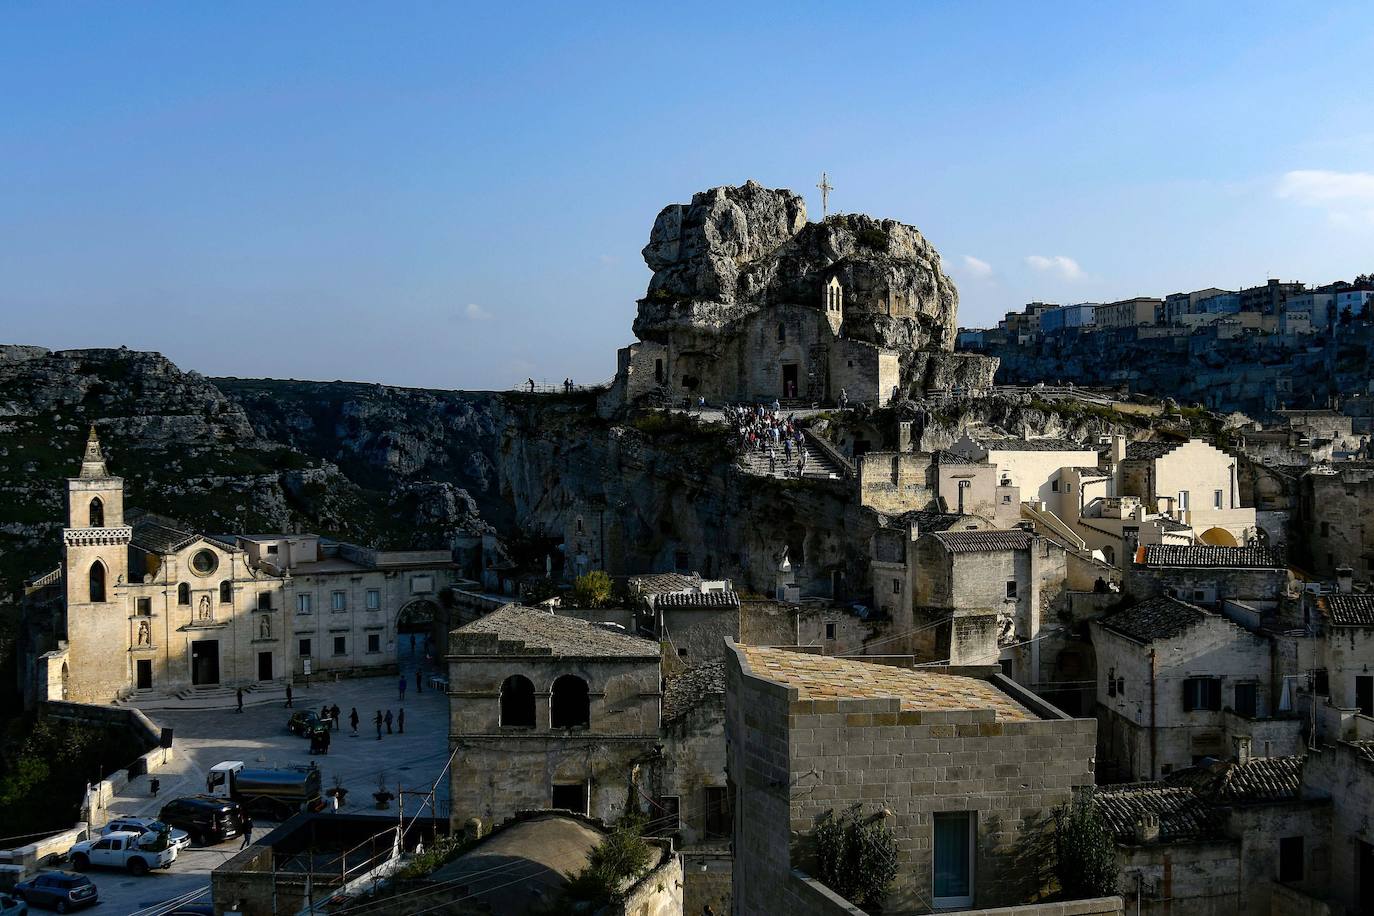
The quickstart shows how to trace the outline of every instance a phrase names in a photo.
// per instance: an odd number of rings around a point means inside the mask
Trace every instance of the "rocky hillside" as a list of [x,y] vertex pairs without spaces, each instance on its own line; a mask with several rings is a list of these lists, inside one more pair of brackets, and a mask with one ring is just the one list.
[[89,425],[97,426],[113,471],[126,479],[126,505],[170,516],[198,529],[213,532],[311,530],[379,545],[445,544],[452,532],[481,524],[473,504],[460,489],[380,474],[351,476],[331,459],[342,448],[320,449],[295,416],[299,437],[277,437],[271,423],[195,372],[184,372],[160,355],[119,349],[50,352],[39,348],[0,348],[0,601],[13,598],[24,580],[56,567],[65,512],[65,478],[74,474]]

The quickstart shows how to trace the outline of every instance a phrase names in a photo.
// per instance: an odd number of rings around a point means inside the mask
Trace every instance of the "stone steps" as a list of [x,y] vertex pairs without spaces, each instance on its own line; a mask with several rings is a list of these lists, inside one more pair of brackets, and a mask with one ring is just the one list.
[[[739,456],[738,463],[745,472],[755,476],[772,477],[778,479],[797,479],[796,466],[797,452],[793,449],[791,462],[785,460],[783,451],[779,448],[775,450],[776,460],[774,470],[770,471],[767,451],[747,450]],[[802,479],[843,479],[843,470],[824,453],[809,445],[802,447],[806,460]]]

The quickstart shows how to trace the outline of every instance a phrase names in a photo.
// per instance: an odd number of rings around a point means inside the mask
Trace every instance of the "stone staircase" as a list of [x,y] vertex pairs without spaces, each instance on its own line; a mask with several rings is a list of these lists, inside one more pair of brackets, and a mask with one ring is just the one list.
[[[797,453],[794,447],[790,463],[785,459],[783,450],[779,447],[775,451],[776,460],[775,469],[770,472],[767,450],[747,450],[739,456],[738,465],[748,474],[779,479],[797,479]],[[846,473],[839,465],[807,439],[802,447],[806,457],[803,479],[825,480],[830,479],[844,479]]]
[[[228,709],[237,707],[237,685],[218,685],[202,687],[188,687],[172,693],[160,691],[136,691],[130,695],[115,701],[115,705],[139,708],[143,710],[210,709]],[[243,684],[245,706],[255,706],[273,703],[285,703],[285,680]]]

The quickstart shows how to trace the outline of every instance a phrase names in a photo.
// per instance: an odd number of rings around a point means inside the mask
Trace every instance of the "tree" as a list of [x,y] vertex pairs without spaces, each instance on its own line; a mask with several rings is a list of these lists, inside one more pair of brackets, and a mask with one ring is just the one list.
[[1068,900],[1115,895],[1118,891],[1118,876],[1115,843],[1093,800],[1091,790],[1076,795],[1070,804],[1054,809],[1055,871],[1064,895]]
[[1351,308],[1348,304],[1340,313],[1339,321],[1342,327],[1348,326],[1352,323],[1354,316]]
[[578,577],[574,581],[570,595],[574,607],[597,608],[606,606],[610,601],[612,594],[612,580],[605,571],[595,570]]
[[863,908],[881,904],[897,874],[897,848],[894,834],[882,817],[863,818],[860,805],[856,804],[836,816],[832,809],[823,816],[814,833],[814,840],[820,881],[836,893]]
[[654,861],[654,850],[641,836],[642,818],[626,818],[590,852],[587,866],[570,878],[561,895],[542,911],[551,916],[594,912],[609,903],[622,899],[625,888],[648,872]]

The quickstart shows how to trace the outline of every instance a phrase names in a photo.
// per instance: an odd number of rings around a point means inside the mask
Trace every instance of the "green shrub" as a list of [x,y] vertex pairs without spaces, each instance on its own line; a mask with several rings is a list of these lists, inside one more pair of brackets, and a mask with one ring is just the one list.
[[885,250],[889,243],[889,237],[887,233],[880,229],[870,227],[857,231],[857,240],[863,245],[874,250]]
[[1092,898],[1116,894],[1118,878],[1115,843],[1089,791],[1077,795],[1069,805],[1058,807],[1054,812],[1055,871],[1064,896],[1069,899]]
[[823,816],[814,833],[814,840],[820,881],[836,893],[862,907],[877,906],[886,895],[897,874],[897,852],[895,836],[882,817],[863,818],[860,805],[856,804],[837,816],[831,810]]
[[574,607],[587,608],[597,608],[604,607],[610,603],[613,589],[611,577],[604,571],[594,570],[576,578],[569,595]]

